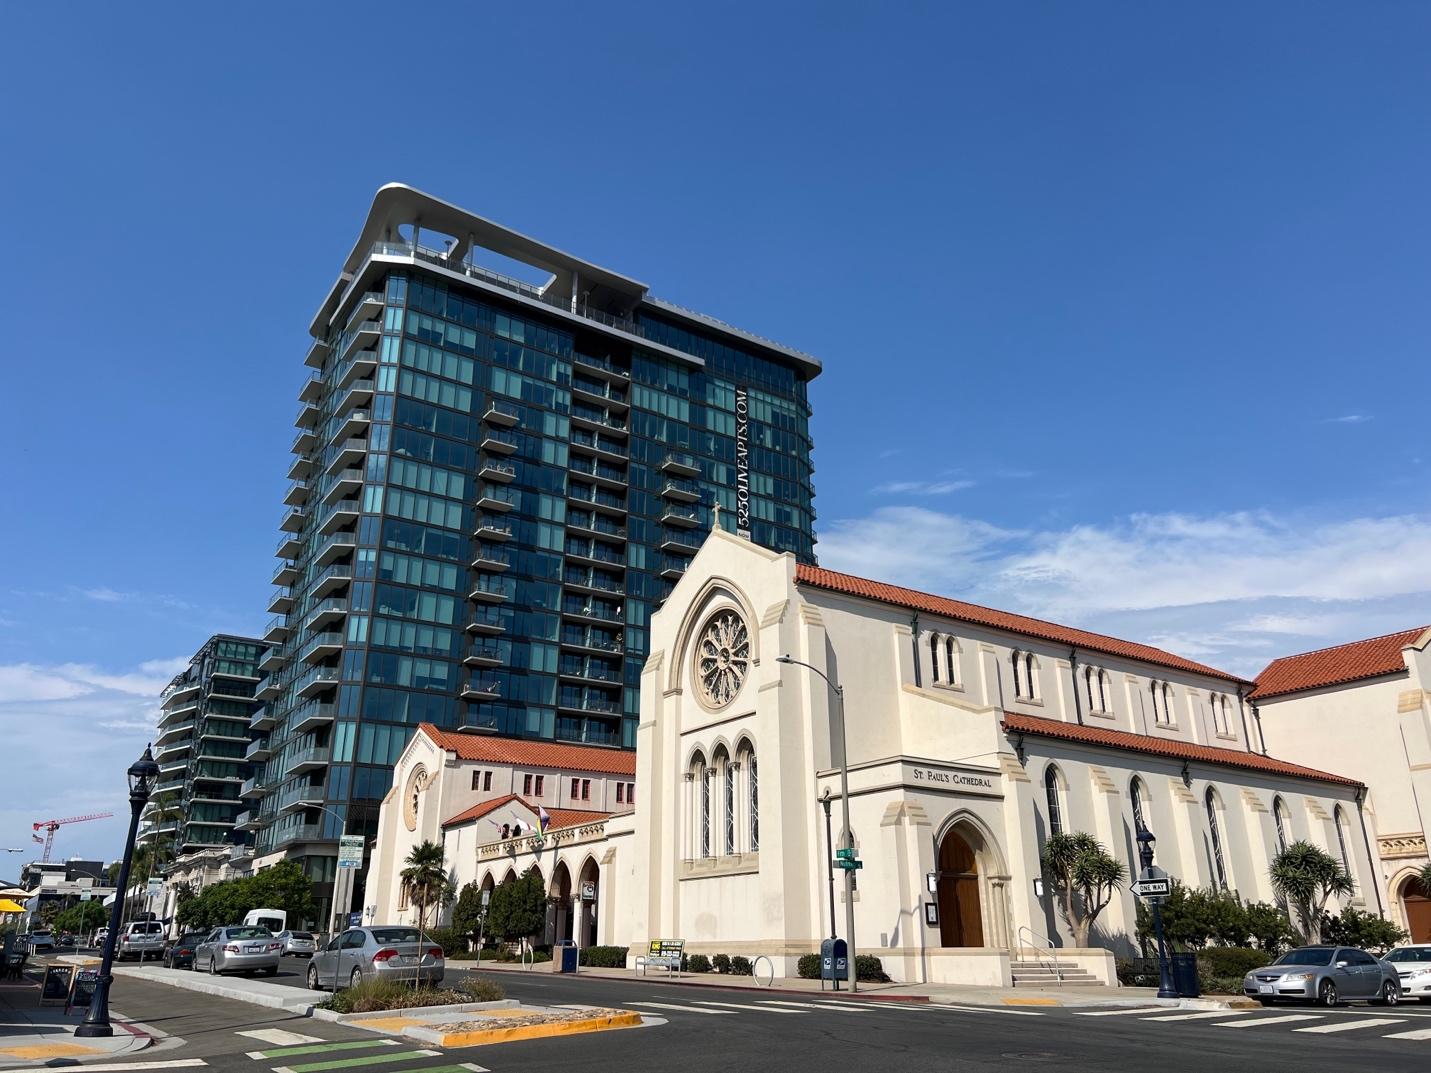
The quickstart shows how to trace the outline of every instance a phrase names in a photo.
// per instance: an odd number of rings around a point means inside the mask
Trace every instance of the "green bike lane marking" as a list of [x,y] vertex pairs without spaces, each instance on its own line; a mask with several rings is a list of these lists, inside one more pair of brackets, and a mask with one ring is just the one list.
[[323,1073],[323,1071],[383,1064],[439,1056],[441,1051],[427,1049],[410,1051],[394,1052],[389,1051],[381,1054],[354,1058],[340,1058],[330,1061],[308,1063],[299,1065],[274,1067],[276,1073]]
[[363,1040],[347,1042],[322,1042],[298,1045],[263,1051],[248,1052],[248,1056],[255,1059],[268,1059],[297,1056],[335,1051],[398,1045],[398,1041],[384,1038],[376,1038],[371,1040]]

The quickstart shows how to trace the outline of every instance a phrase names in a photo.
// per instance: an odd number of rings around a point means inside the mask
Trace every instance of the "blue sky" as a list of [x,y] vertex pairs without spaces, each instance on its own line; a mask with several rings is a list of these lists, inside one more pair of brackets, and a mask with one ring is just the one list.
[[[1425,346],[1431,314],[1431,67],[1425,62],[1431,7],[1408,4],[1087,4],[543,5],[529,13],[486,5],[6,5],[0,30],[12,45],[0,74],[7,250],[0,273],[6,319],[0,473],[7,500],[0,545],[0,718],[12,771],[0,812],[0,847],[25,846],[30,821],[122,806],[122,768],[145,742],[159,688],[187,654],[215,630],[254,630],[263,622],[307,327],[380,184],[403,180],[651,284],[653,292],[818,354],[827,369],[812,391],[822,563],[1145,640],[1248,674],[1278,655],[1431,621]],[[121,833],[115,820],[61,830],[57,852],[111,854]]]

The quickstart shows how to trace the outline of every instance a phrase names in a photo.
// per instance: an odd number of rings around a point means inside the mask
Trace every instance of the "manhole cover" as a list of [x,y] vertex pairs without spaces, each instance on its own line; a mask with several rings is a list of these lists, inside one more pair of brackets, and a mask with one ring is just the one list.
[[1054,1052],[1032,1051],[1034,1052],[1005,1052],[1000,1056],[1006,1059],[1035,1062],[1054,1061],[1064,1057]]

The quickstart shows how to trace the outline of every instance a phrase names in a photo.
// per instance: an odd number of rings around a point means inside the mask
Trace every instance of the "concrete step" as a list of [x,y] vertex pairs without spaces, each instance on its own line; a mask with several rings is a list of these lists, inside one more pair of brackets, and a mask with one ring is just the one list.
[[1102,981],[1073,963],[1063,962],[1038,963],[1032,962],[1013,962],[1011,966],[1012,979],[1015,986],[1056,986],[1062,984],[1073,984],[1083,986],[1102,986]]

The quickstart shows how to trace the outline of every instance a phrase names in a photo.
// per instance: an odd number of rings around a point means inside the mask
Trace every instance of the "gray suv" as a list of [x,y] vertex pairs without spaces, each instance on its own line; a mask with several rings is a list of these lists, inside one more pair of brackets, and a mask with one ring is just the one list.
[[1280,1000],[1310,1001],[1322,1006],[1335,1006],[1345,1000],[1362,1000],[1383,1005],[1396,1005],[1401,999],[1401,985],[1396,969],[1358,948],[1332,946],[1306,946],[1287,951],[1271,965],[1248,972],[1244,980],[1244,993],[1267,1007]]

